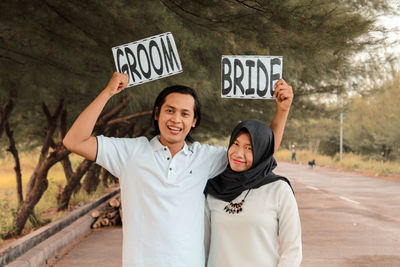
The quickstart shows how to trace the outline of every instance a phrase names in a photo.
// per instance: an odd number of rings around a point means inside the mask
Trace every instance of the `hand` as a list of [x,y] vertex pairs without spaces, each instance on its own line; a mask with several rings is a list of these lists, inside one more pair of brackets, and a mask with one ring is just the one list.
[[273,97],[276,98],[277,109],[281,111],[287,112],[290,110],[291,104],[293,100],[293,91],[291,86],[286,83],[284,79],[279,79],[274,86],[275,91],[274,92]]
[[105,89],[108,93],[109,93],[110,97],[120,92],[125,89],[129,82],[129,75],[127,74],[116,72],[114,72],[108,84]]

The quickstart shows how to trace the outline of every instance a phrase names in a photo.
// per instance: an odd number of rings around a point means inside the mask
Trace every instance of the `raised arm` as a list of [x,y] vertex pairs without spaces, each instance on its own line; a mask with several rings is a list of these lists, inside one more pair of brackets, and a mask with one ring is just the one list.
[[86,108],[77,118],[69,130],[63,140],[63,143],[67,149],[90,160],[94,161],[97,153],[97,141],[95,137],[91,136],[96,122],[102,110],[110,98],[124,89],[127,85],[129,81],[129,75],[115,72],[105,88]]
[[277,107],[276,109],[276,113],[271,123],[270,127],[274,133],[275,139],[275,152],[277,151],[281,143],[287,119],[293,99],[293,91],[291,86],[286,83],[282,78],[275,85],[275,91],[273,96],[276,98],[276,103]]

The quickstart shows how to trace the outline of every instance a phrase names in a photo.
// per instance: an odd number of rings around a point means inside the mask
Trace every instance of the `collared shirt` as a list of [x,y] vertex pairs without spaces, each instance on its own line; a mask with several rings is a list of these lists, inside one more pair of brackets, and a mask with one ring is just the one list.
[[204,205],[205,201],[203,192],[207,179],[211,178],[223,171],[227,164],[226,148],[201,145],[197,142],[193,143],[190,147],[186,145],[172,158],[168,147],[161,144],[158,137],[154,137],[150,142],[146,137],[132,138],[110,138],[102,136],[97,137],[98,148],[96,162],[120,179],[121,194],[123,213],[123,266],[148,267],[204,267]]

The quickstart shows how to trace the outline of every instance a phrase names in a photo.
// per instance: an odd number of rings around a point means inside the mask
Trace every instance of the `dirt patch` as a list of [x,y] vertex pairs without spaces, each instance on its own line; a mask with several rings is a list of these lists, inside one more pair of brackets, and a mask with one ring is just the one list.
[[371,255],[367,255],[363,256],[360,256],[355,258],[347,259],[346,261],[346,265],[344,266],[369,266],[373,267],[374,266],[378,267],[393,266],[400,266],[400,256],[392,255],[377,255],[369,256]]

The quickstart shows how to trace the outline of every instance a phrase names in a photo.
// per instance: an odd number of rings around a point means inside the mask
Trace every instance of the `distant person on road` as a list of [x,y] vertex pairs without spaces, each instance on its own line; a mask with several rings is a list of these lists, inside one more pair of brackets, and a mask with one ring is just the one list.
[[228,164],[225,170],[219,175],[208,181],[205,191],[207,195],[206,212],[206,252],[208,249],[208,267],[218,267],[227,266],[232,267],[255,266],[288,266],[293,267],[300,266],[302,256],[301,227],[297,204],[289,180],[272,172],[277,165],[273,156],[275,144],[273,131],[265,124],[257,120],[246,120],[237,125],[233,131],[230,139],[228,153]]
[[296,149],[294,143],[292,146],[291,157],[291,159],[292,163],[296,163]]
[[[192,142],[190,131],[200,124],[200,105],[196,92],[191,88],[184,86],[172,86],[161,91],[155,101],[152,118],[156,135],[149,141],[146,137],[130,138],[111,138],[103,136],[91,136],[95,123],[108,100],[127,86],[129,78],[128,74],[114,73],[107,86],[85,110],[77,118],[64,139],[64,145],[71,151],[97,163],[119,178],[123,211],[123,266],[170,267],[205,267],[204,234],[204,208],[205,200],[203,192],[208,179],[222,172],[227,163],[226,148],[200,144],[196,142],[189,146],[185,141]],[[281,79],[275,85],[274,97],[276,98],[277,110],[271,124],[278,146],[281,140],[293,95],[291,88]]]
[[313,160],[309,161],[308,164],[309,168],[312,169],[314,165],[315,166],[316,165],[315,160],[314,158]]

